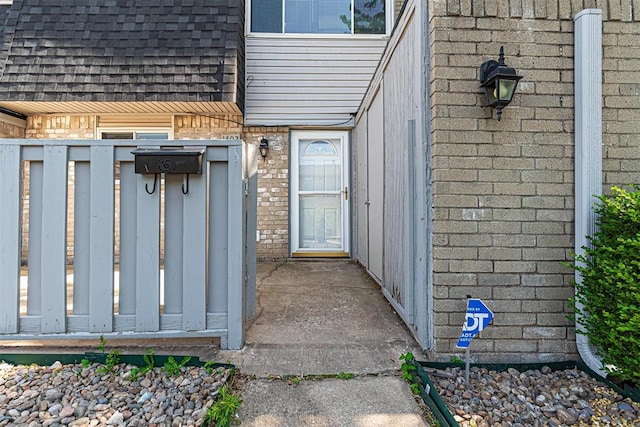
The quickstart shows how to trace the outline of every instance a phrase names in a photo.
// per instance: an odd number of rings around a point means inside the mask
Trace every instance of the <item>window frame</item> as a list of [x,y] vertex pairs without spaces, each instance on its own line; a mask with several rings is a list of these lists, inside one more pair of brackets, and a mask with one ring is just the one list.
[[[382,38],[388,38],[393,27],[393,11],[395,4],[394,0],[385,0],[385,32],[378,34],[354,33],[353,24],[351,29],[351,34],[327,33],[285,33],[285,10],[284,5],[286,0],[283,0],[282,19],[282,32],[254,32],[251,30],[252,26],[252,4],[254,0],[247,0],[245,6],[246,18],[245,35],[249,37],[267,37],[290,38],[347,38],[351,39],[356,38],[367,38],[371,39]],[[351,22],[353,23],[355,10],[352,6],[351,10]],[[356,0],[351,0],[353,6]]]
[[103,140],[102,136],[104,132],[105,133],[132,133],[134,137],[130,140],[138,140],[135,135],[138,133],[167,133],[167,139],[156,139],[159,141],[173,140],[173,129],[170,127],[134,127],[120,126],[118,127],[100,127],[96,128],[96,139]]

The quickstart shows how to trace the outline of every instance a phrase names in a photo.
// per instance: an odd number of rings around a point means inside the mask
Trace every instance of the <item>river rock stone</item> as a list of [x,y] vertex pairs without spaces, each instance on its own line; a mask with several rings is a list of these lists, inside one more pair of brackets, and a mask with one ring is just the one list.
[[[438,392],[453,414],[461,418],[460,427],[469,427],[473,425],[538,427],[547,426],[563,427],[577,425],[610,425],[612,420],[629,423],[615,425],[627,425],[640,426],[640,404],[621,397],[615,392],[604,385],[595,381],[587,374],[576,369],[554,371],[546,366],[541,369],[522,372],[513,369],[500,372],[492,372],[484,368],[472,367],[470,374],[469,387],[454,388],[452,392],[441,387],[445,381],[435,382]],[[455,376],[445,382],[458,385],[464,384],[464,368],[449,368],[445,371]]]
[[140,380],[132,381],[131,366],[122,364],[115,367],[112,373],[98,373],[99,364],[95,363],[87,367],[57,363],[50,366],[14,366],[3,364],[0,379],[0,426],[41,427],[94,427],[108,425],[127,427],[161,425],[166,427],[175,425],[200,426],[208,409],[218,392],[231,376],[231,370],[225,368],[208,375],[205,369],[197,367],[184,367],[179,378],[170,378],[160,367],[152,369]]

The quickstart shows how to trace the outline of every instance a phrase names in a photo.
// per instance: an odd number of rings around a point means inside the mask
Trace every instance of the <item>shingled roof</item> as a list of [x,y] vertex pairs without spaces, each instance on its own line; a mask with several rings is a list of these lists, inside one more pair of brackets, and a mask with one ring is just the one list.
[[244,63],[244,0],[61,0],[54,2],[42,0],[14,0],[12,6],[0,6],[0,101],[91,102],[231,102],[237,104],[239,111],[243,111]]

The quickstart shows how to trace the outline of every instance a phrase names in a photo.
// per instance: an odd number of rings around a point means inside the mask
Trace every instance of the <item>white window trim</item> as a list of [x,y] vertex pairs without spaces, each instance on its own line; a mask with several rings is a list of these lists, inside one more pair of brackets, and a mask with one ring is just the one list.
[[[388,38],[392,30],[393,26],[394,9],[395,5],[393,0],[385,0],[385,34],[335,34],[293,33],[287,33],[283,32],[279,33],[253,32],[251,30],[252,23],[251,20],[251,12],[252,0],[247,0],[245,6],[245,36],[252,37],[260,37],[271,38],[275,37],[290,38],[315,38],[320,39],[327,38],[339,38],[356,39],[360,38],[367,39],[377,39]],[[284,29],[284,12],[282,26]],[[354,10],[352,10],[352,23],[353,19]]]

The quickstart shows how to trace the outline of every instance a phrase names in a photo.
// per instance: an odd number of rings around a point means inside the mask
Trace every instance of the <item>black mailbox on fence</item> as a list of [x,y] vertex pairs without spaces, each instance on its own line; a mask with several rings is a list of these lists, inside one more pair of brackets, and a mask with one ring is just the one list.
[[202,174],[202,167],[204,148],[179,148],[161,149],[139,148],[132,151],[135,157],[135,174]]

